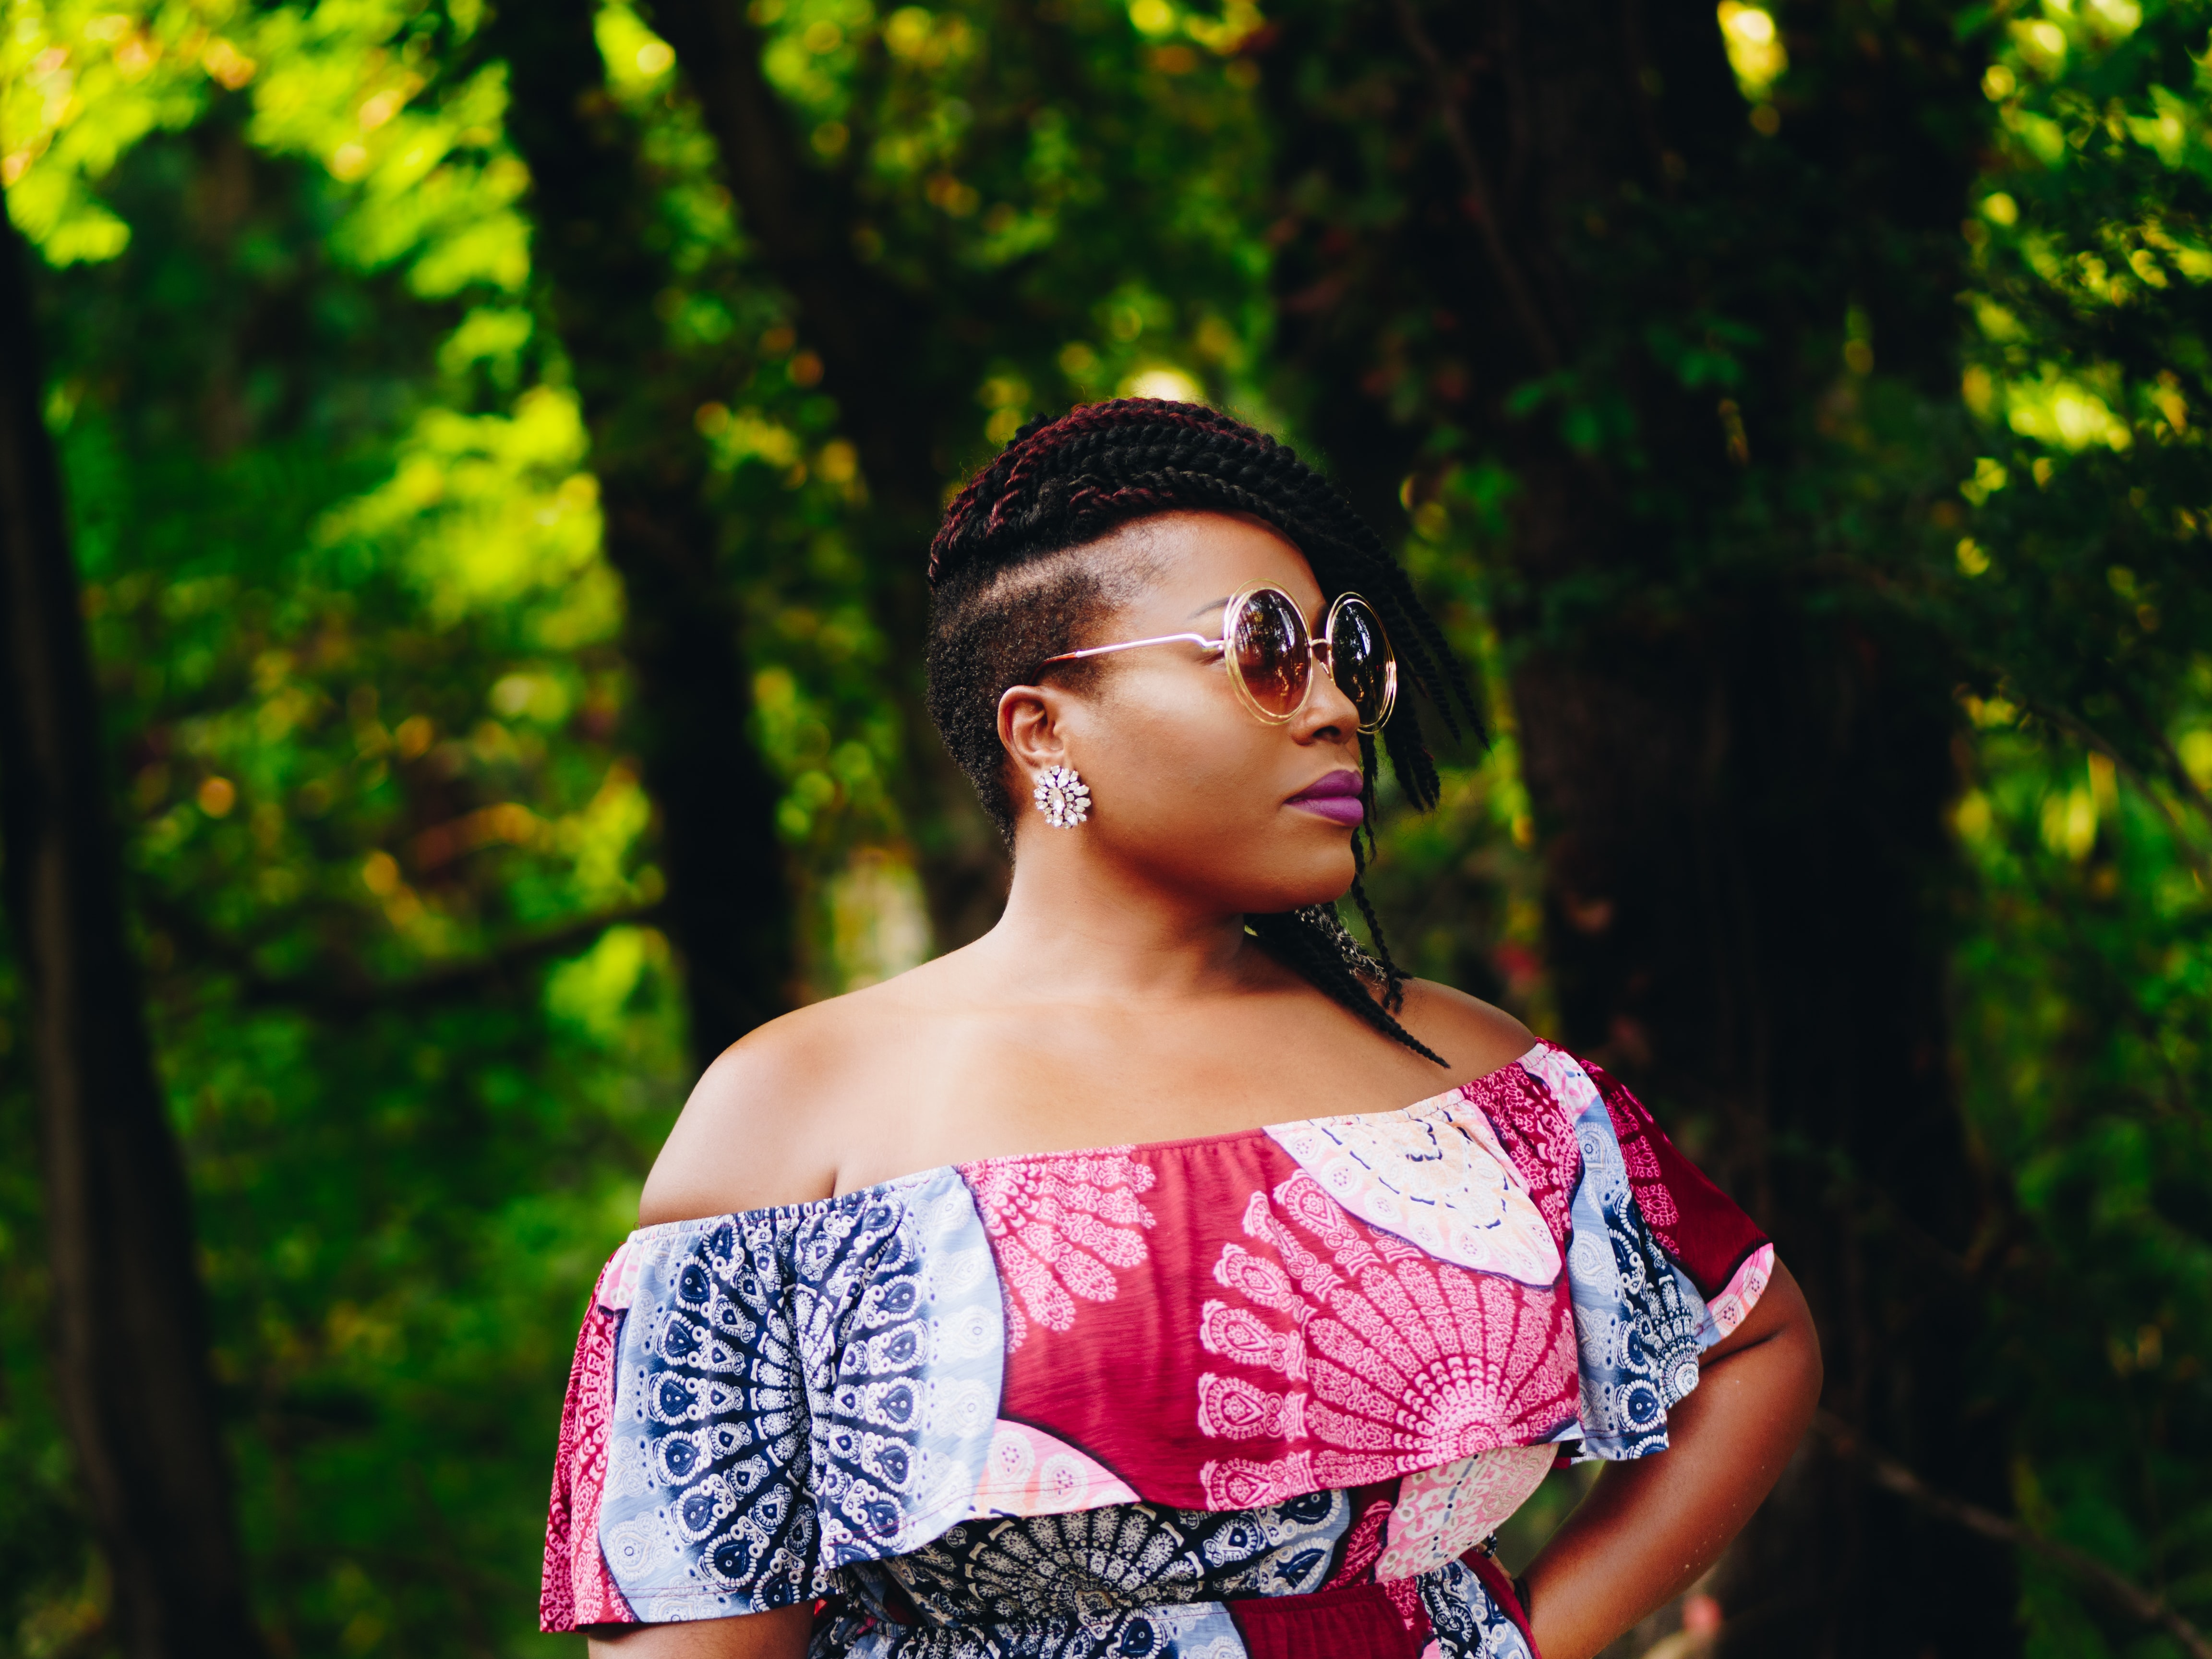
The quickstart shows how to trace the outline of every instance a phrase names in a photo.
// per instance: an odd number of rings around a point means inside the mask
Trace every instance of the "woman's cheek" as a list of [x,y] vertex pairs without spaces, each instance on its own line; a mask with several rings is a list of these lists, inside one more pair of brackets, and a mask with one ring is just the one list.
[[1194,698],[1187,684],[1155,688],[1146,676],[1132,675],[1096,708],[1095,720],[1077,744],[1093,758],[1092,799],[1102,816],[1122,806],[1125,823],[1141,823],[1147,832],[1176,836],[1191,845],[1217,841],[1252,854],[1270,831],[1279,830],[1284,772],[1278,732],[1258,726],[1240,708],[1219,708],[1208,698]]
[[1139,708],[1127,711],[1126,718],[1115,721],[1104,773],[1129,780],[1148,795],[1161,797],[1155,804],[1164,808],[1170,804],[1166,798],[1182,793],[1200,798],[1214,798],[1224,786],[1222,744],[1202,729],[1194,730],[1188,718],[1176,719],[1169,711]]

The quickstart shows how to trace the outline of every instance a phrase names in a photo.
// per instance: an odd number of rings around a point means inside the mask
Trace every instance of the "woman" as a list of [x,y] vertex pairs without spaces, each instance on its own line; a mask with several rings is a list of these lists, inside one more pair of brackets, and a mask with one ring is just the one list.
[[[1409,799],[1432,805],[1437,775],[1395,690],[1401,669],[1445,715],[1474,714],[1462,678],[1401,574],[1336,492],[1265,435],[1204,407],[1131,399],[1031,423],[954,501],[932,551],[931,714],[1014,853],[1005,917],[982,940],[892,981],[778,1019],[727,1050],[702,1079],[644,1188],[640,1228],[602,1273],[577,1351],[549,1528],[544,1622],[620,1659],[1152,1656],[1584,1659],[1705,1571],[1774,1481],[1811,1414],[1820,1366],[1804,1303],[1757,1228],[1677,1154],[1628,1092],[1491,1006],[1365,955],[1334,918],[1368,848],[1378,737]],[[1509,1581],[1486,1540],[1558,1462],[1605,1459],[1593,1492],[1520,1578]]]

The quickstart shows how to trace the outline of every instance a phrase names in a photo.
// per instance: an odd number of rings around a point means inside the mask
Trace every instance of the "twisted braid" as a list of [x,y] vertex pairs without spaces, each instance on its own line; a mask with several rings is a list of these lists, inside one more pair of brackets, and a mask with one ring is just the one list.
[[[1032,420],[952,498],[930,550],[928,572],[934,595],[929,663],[929,712],[1009,846],[1013,829],[996,727],[997,701],[1008,686],[1036,679],[1046,659],[1076,647],[1094,618],[1116,599],[1110,575],[1073,553],[1133,520],[1176,509],[1242,514],[1270,526],[1304,555],[1328,601],[1349,590],[1361,592],[1380,614],[1398,654],[1401,680],[1418,690],[1454,734],[1483,728],[1478,704],[1450,648],[1382,540],[1334,486],[1269,435],[1205,405],[1150,399],[1116,399]],[[1371,1025],[1442,1065],[1395,1020],[1405,976],[1391,958],[1363,884],[1356,878],[1351,892],[1376,945],[1374,957],[1361,950],[1328,906],[1247,918],[1248,927],[1269,951]],[[1435,805],[1440,781],[1410,707],[1384,728],[1382,744],[1403,794],[1419,809]],[[1353,836],[1356,867],[1363,872],[1371,851],[1376,744],[1360,740],[1369,826]]]

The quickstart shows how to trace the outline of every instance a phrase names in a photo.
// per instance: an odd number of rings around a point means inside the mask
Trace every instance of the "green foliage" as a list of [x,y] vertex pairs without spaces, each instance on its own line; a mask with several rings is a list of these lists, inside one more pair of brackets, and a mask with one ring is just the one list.
[[[66,461],[161,1061],[191,1163],[256,1588],[280,1651],[441,1653],[531,1645],[548,1453],[581,1287],[633,1217],[637,1184],[686,1083],[674,964],[657,928],[652,811],[624,746],[620,590],[599,555],[598,495],[575,400],[532,289],[525,173],[503,138],[504,74],[472,54],[472,8],[367,1],[272,9],[17,9],[4,125],[13,211],[46,255],[52,420]],[[1249,112],[1175,15],[1145,36],[1110,7],[1086,15],[1087,54],[1056,100],[1010,93],[991,15],[861,8],[775,18],[771,73],[817,119],[866,126],[881,256],[924,283],[1017,264],[1041,312],[1006,350],[947,339],[973,392],[969,459],[1037,403],[1168,371],[1227,393],[1265,321],[1249,214],[1227,209],[1255,175]],[[914,763],[867,543],[868,486],[784,297],[757,267],[665,46],[618,4],[599,20],[611,91],[636,120],[678,286],[648,302],[684,349],[739,349],[736,379],[696,416],[714,453],[730,578],[746,599],[761,744],[787,787],[779,820],[812,893],[806,971],[826,989],[897,970],[930,948],[893,780]],[[0,1652],[98,1651],[105,1598],[40,1374],[41,1298],[32,1127],[19,1070],[8,1079],[0,1341],[12,1386],[0,1410],[0,1468],[15,1493],[0,1541]],[[1162,231],[1149,246],[1127,239],[1126,202],[1141,189]]]
[[[2206,1319],[2212,1315],[2212,1183],[2208,1183],[2206,1011],[2212,1006],[2204,945],[2206,898],[2164,815],[2138,794],[2118,789],[2111,763],[2016,724],[2015,710],[1981,702],[1978,787],[1964,798],[1956,816],[1978,883],[1975,925],[1960,954],[1960,1078],[1985,1170],[2004,1201],[1976,1251],[2005,1336],[1988,1359],[1992,1394],[2015,1422],[2014,1495],[2031,1524],[2110,1562],[2140,1582],[2160,1586],[2200,1622],[2212,1587],[2212,1508],[2207,1506]],[[2047,1586],[2025,1606],[2031,1630],[2051,1652],[2102,1651],[2077,1634],[2087,1609]]]
[[234,87],[250,76],[252,66],[215,27],[228,21],[233,7],[186,1],[116,14],[83,0],[64,0],[59,5],[13,5],[0,56],[0,176],[4,176],[11,217],[54,264],[113,258],[128,245],[131,227],[100,198],[95,188],[126,151],[151,131],[180,128],[193,120],[206,105],[210,82]]
[[1254,385],[1245,371],[1266,331],[1264,247],[1256,231],[1266,156],[1255,114],[1220,57],[1260,23],[1248,5],[1222,19],[1144,0],[1135,8],[1086,0],[1054,9],[1050,22],[988,6],[902,7],[878,21],[859,0],[765,0],[752,14],[769,29],[769,76],[811,124],[811,147],[827,161],[865,144],[850,166],[858,198],[854,240],[862,256],[956,316],[984,301],[1013,301],[1012,312],[967,319],[972,340],[946,339],[942,348],[970,363],[976,426],[946,471],[980,460],[1035,410],[1135,391],[1249,400]]
[[[179,1130],[186,1141],[257,1590],[280,1652],[423,1655],[532,1649],[541,1507],[562,1373],[583,1286],[628,1224],[687,1076],[651,806],[626,744],[621,592],[600,554],[589,442],[536,287],[526,176],[504,134],[504,67],[484,58],[470,0],[16,0],[0,44],[0,162],[11,213],[44,253],[51,422],[64,454],[154,1021]],[[1498,554],[1521,480],[1466,440],[1453,409],[1469,371],[1449,319],[1411,300],[1364,330],[1383,352],[1368,368],[1392,416],[1424,424],[1407,555],[1491,691],[1498,741],[1447,759],[1443,809],[1387,821],[1375,889],[1408,965],[1498,999],[1550,1030],[1530,811],[1492,616],[1532,599],[1550,627],[1627,602],[1657,615],[1753,561],[1851,572],[1850,603],[1896,614],[1938,645],[1963,683],[1956,1063],[1990,1220],[1966,1273],[1988,1297],[1990,1408],[2005,1414],[2027,1523],[2096,1554],[2212,1622],[2212,1326],[2205,872],[2212,867],[2208,6],[2048,5],[1959,11],[1960,49],[1985,55],[1987,131],[1935,134],[1948,154],[1987,146],[1963,234],[1973,291],[1966,314],[1899,318],[1856,303],[1807,324],[1784,384],[1752,374],[1793,275],[1832,246],[1628,201],[1594,222],[1577,256],[1610,263],[1613,309],[1575,374],[1534,375],[1505,395],[1590,453],[1697,553],[1627,596],[1564,580],[1540,596],[1505,587]],[[935,383],[957,389],[932,464],[947,483],[1031,415],[1082,397],[1198,392],[1261,416],[1308,409],[1301,368],[1277,350],[1276,255],[1298,215],[1378,240],[1406,211],[1385,186],[1337,197],[1318,168],[1271,199],[1267,181],[1302,137],[1242,53],[1264,21],[1244,0],[919,6],[755,0],[767,67],[823,178],[850,187],[852,246],[870,265],[928,299]],[[757,738],[783,792],[778,819],[805,902],[803,973],[826,994],[919,959],[931,949],[917,850],[953,833],[915,782],[931,739],[908,698],[917,547],[887,530],[793,299],[768,274],[672,53],[636,8],[611,0],[599,17],[611,95],[635,125],[673,277],[643,295],[669,339],[698,362],[727,366],[692,416],[710,448],[726,572],[743,599]],[[0,1655],[101,1652],[103,1593],[39,1358],[44,1296],[32,1129],[12,978],[0,982]],[[1750,107],[1726,112],[1725,154],[1776,195],[1831,181],[1766,137],[1832,58],[1726,8]],[[2024,1601],[2039,1650],[2131,1646],[2137,1638],[2063,1581],[2032,1574]],[[1670,447],[1735,441],[1705,411],[1736,409],[1754,454],[1790,458],[1724,501],[1680,483]],[[1290,88],[1372,148],[1370,178],[1387,180],[1392,138],[1365,78]],[[1875,370],[1887,342],[1915,329],[1963,337],[1958,393]],[[1853,249],[1869,293],[1936,246],[1892,225]],[[1696,430],[1642,430],[1619,384],[1675,387]]]
[[[52,418],[66,459],[162,1064],[191,1164],[249,1542],[273,1638],[291,1651],[483,1650],[528,1627],[544,1455],[579,1287],[619,1232],[684,1082],[672,969],[658,932],[624,922],[659,898],[647,802],[617,740],[628,683],[612,644],[621,599],[599,558],[596,494],[576,414],[514,298],[528,271],[518,166],[499,149],[500,76],[426,76],[421,9],[360,7],[234,19],[234,59],[185,135],[117,146],[98,204],[132,233],[104,263],[69,264],[51,292]],[[55,1651],[100,1612],[29,1352],[40,1320],[35,1199],[24,1191],[8,1211],[9,1344],[24,1386],[7,1425],[11,1485],[52,1494],[6,1570],[10,1650]],[[10,1092],[10,1163],[33,1169],[23,1098]],[[87,95],[70,132],[137,118]]]
[[2208,635],[2201,514],[2212,489],[2212,453],[2191,413],[2212,402],[2212,136],[2203,111],[2212,81],[2198,60],[2212,15],[2197,6],[2112,5],[2011,24],[1983,85],[1998,116],[1999,161],[1983,182],[1965,234],[1974,251],[1973,331],[1963,392],[1987,449],[1965,492],[1978,507],[1973,536],[1955,549],[1967,631],[2016,702],[2076,721],[2132,769],[2202,807],[2201,785],[2182,762],[2170,724]]
[[[1990,1365],[2015,1428],[2014,1498],[2027,1520],[2161,1589],[2201,1626],[2212,1613],[2212,1374],[2204,1338],[2212,1281],[2208,955],[2208,848],[2212,848],[2212,641],[2203,514],[2212,495],[2212,462],[2197,414],[2212,397],[2212,222],[2203,66],[2212,9],[2102,3],[2005,19],[1982,86],[1993,107],[1993,155],[1964,228],[1975,275],[1963,392],[1981,454],[1960,489],[1972,509],[1929,590],[1975,669],[1973,766],[1954,819],[1976,880],[1970,924],[1958,960],[1962,1093],[1999,1206],[1978,1254],[2009,1334]],[[2033,1651],[2071,1654],[2123,1650],[2135,1639],[2060,1585],[2041,1584],[2025,1601]]]

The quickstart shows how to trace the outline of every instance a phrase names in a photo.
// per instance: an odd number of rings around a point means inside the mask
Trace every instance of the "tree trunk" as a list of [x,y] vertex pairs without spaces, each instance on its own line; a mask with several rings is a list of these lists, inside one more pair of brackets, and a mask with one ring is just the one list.
[[785,857],[774,830],[777,791],[750,738],[751,702],[734,593],[720,567],[720,524],[704,497],[708,458],[694,427],[694,410],[720,390],[668,343],[652,302],[672,281],[653,222],[654,185],[641,170],[635,133],[606,91],[589,0],[513,0],[496,17],[487,44],[510,65],[509,131],[532,174],[538,264],[581,401],[601,490],[606,555],[625,586],[625,649],[637,680],[635,726],[647,785],[660,812],[671,930],[684,965],[694,1056],[702,1066],[744,1032],[790,1006],[792,909]]
[[126,944],[117,845],[108,811],[107,766],[55,455],[45,424],[27,247],[0,211],[0,831],[7,905],[24,972],[43,1141],[44,1188],[57,1340],[55,1382],[93,1517],[111,1565],[124,1650],[136,1659],[234,1658],[263,1651],[250,1610],[210,1365],[188,1190],[145,1026],[137,969]]
[[[649,19],[672,46],[718,151],[747,235],[769,273],[789,296],[799,328],[823,360],[823,389],[839,398],[841,424],[859,450],[871,500],[863,532],[871,546],[873,612],[891,650],[908,708],[906,764],[900,781],[939,947],[963,945],[994,924],[1006,893],[1006,862],[962,776],[922,716],[923,653],[929,612],[924,558],[939,514],[948,421],[969,410],[986,331],[958,326],[977,316],[1003,321],[1016,303],[988,273],[967,272],[962,294],[916,295],[860,258],[853,240],[860,216],[848,174],[811,163],[791,116],[761,67],[764,40],[742,6],[715,0],[653,0]],[[869,146],[856,138],[848,153],[864,156]]]
[[[1513,480],[1492,572],[1527,779],[1544,845],[1550,960],[1571,1043],[1595,1052],[1650,1094],[1665,1118],[1708,1132],[1703,1158],[1769,1228],[1814,1305],[1827,1354],[1829,1406],[1935,1483],[2007,1508],[2001,1425],[1973,1410],[1973,1289],[1959,1264],[1974,1231],[1976,1196],[1945,1067],[1943,907],[1952,716],[1942,657],[1821,560],[1854,459],[1822,428],[1852,421],[1860,382],[1840,351],[1854,306],[1891,371],[1932,398],[1954,395],[1957,243],[1979,96],[1942,18],[1918,6],[1781,15],[1792,65],[1778,137],[1753,136],[1706,0],[1500,0],[1455,9],[1396,1],[1358,13],[1312,4],[1291,10],[1266,72],[1282,149],[1282,349],[1316,380],[1310,427],[1364,508],[1389,519],[1451,464],[1499,466]],[[1722,1583],[1730,1653],[1981,1655],[2015,1647],[2009,1555],[1914,1514],[1811,1448],[1735,1552]]]
[[[805,335],[824,361],[823,388],[840,397],[842,422],[861,455],[872,491],[880,505],[927,534],[934,528],[940,479],[930,453],[943,409],[919,363],[937,320],[927,304],[859,258],[851,241],[858,217],[846,176],[805,161],[803,141],[761,67],[764,41],[743,7],[709,0],[653,0],[649,19],[673,46],[720,155],[726,177],[764,264],[791,297]],[[912,562],[918,579],[922,563],[919,551]]]

